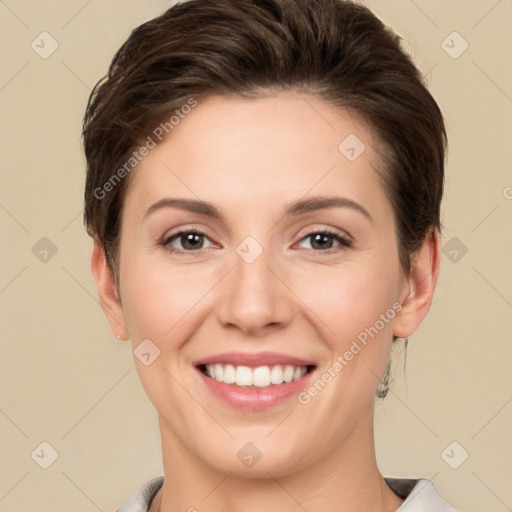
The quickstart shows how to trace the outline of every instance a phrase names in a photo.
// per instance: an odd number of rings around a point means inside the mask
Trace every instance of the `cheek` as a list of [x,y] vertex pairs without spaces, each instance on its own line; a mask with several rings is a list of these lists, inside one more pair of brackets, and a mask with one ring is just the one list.
[[[312,319],[316,316],[315,324],[319,325],[323,324],[323,330],[333,344],[342,349],[348,338],[352,339],[369,327],[378,322],[379,330],[391,332],[395,312],[393,305],[397,299],[400,279],[398,266],[384,262],[379,263],[375,258],[366,262],[349,262],[345,265],[334,266],[330,265],[320,265],[310,272],[305,272],[295,278],[292,287],[294,291],[304,304],[304,314],[310,309],[313,314],[308,315]],[[377,321],[388,312],[384,326]]]
[[199,277],[192,272],[175,269],[160,269],[156,266],[142,266],[138,268],[134,267],[125,281],[124,293],[126,298],[123,302],[127,325],[134,341],[150,337],[157,345],[165,338],[167,344],[176,338],[176,333],[181,330],[196,307],[200,307],[198,303],[211,287],[206,279]]
[[[184,376],[180,370],[189,371],[191,368],[179,368],[181,349],[193,335],[195,330],[201,323],[201,298],[205,296],[213,285],[203,276],[199,276],[190,270],[186,271],[175,268],[163,267],[134,259],[125,268],[125,274],[123,284],[123,307],[134,350],[143,340],[150,339],[160,352],[157,358],[148,366],[135,361],[138,374],[143,388],[157,410],[165,417],[185,418],[191,400],[180,384]],[[176,419],[175,423],[183,423],[181,419]]]
[[[329,386],[335,403],[339,405],[344,404],[350,409],[357,404],[373,401],[374,391],[384,370],[389,354],[393,332],[393,324],[399,305],[397,301],[397,292],[400,276],[398,268],[374,261],[371,265],[353,265],[343,268],[325,267],[306,282],[302,279],[296,283],[297,294],[307,306],[301,309],[321,332],[321,336],[328,350],[328,359],[324,363],[329,375],[325,375],[325,379],[330,379],[335,374],[337,384]],[[347,408],[343,407],[338,410],[346,412]]]

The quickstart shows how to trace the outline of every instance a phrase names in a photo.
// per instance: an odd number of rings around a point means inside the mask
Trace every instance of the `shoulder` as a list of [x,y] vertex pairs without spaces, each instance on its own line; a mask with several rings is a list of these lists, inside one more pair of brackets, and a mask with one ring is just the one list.
[[429,479],[413,479],[391,478],[385,478],[387,485],[399,496],[405,500],[396,512],[458,512],[443,500],[439,494],[434,484]]
[[158,476],[148,481],[133,494],[116,512],[147,512],[153,498],[162,485],[163,483],[163,476]]

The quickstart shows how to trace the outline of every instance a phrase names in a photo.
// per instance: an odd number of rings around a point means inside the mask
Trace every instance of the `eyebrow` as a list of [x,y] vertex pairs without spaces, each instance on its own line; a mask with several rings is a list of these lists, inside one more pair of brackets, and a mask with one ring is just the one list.
[[[298,216],[307,213],[323,209],[331,209],[336,207],[349,208],[358,212],[365,216],[368,220],[373,221],[372,217],[366,209],[356,202],[347,198],[336,196],[325,197],[320,196],[300,200],[286,205],[284,216]],[[191,212],[200,214],[225,222],[225,218],[218,208],[212,204],[201,200],[169,198],[164,198],[151,205],[144,214],[144,218],[148,217],[152,213],[163,208],[175,208]]]

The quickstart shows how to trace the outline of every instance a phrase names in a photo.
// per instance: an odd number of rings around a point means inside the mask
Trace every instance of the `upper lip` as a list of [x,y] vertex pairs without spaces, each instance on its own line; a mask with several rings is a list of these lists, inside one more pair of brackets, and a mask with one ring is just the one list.
[[290,355],[272,352],[248,353],[230,352],[218,354],[203,358],[194,362],[195,366],[215,364],[230,364],[234,366],[246,366],[255,368],[262,366],[282,365],[303,366],[315,366],[313,362]]

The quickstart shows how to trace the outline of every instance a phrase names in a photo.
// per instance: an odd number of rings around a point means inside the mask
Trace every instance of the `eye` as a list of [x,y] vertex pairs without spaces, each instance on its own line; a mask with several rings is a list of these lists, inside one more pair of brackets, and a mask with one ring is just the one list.
[[[191,230],[187,231],[181,231],[171,235],[163,240],[162,245],[168,249],[171,252],[181,253],[186,252],[195,252],[205,248],[204,243],[205,239],[209,240],[206,234],[197,230]],[[177,248],[173,243],[177,242],[182,246]]]
[[[209,247],[204,246],[205,240],[210,240],[208,236],[201,231],[194,229],[195,230],[180,231],[169,236],[164,239],[161,244],[163,246],[172,253],[194,253]],[[301,239],[301,241],[311,240],[310,249],[317,252],[334,252],[330,249],[347,248],[352,246],[351,239],[336,232],[325,229],[324,230],[312,232]],[[176,247],[176,243],[179,243],[181,247]]]
[[[327,229],[311,233],[302,238],[302,241],[311,240],[310,247],[313,250],[319,252],[326,252],[332,249],[336,250],[336,248],[347,248],[352,246],[352,241],[347,237],[336,232]],[[338,245],[333,247],[334,242],[338,242]]]

